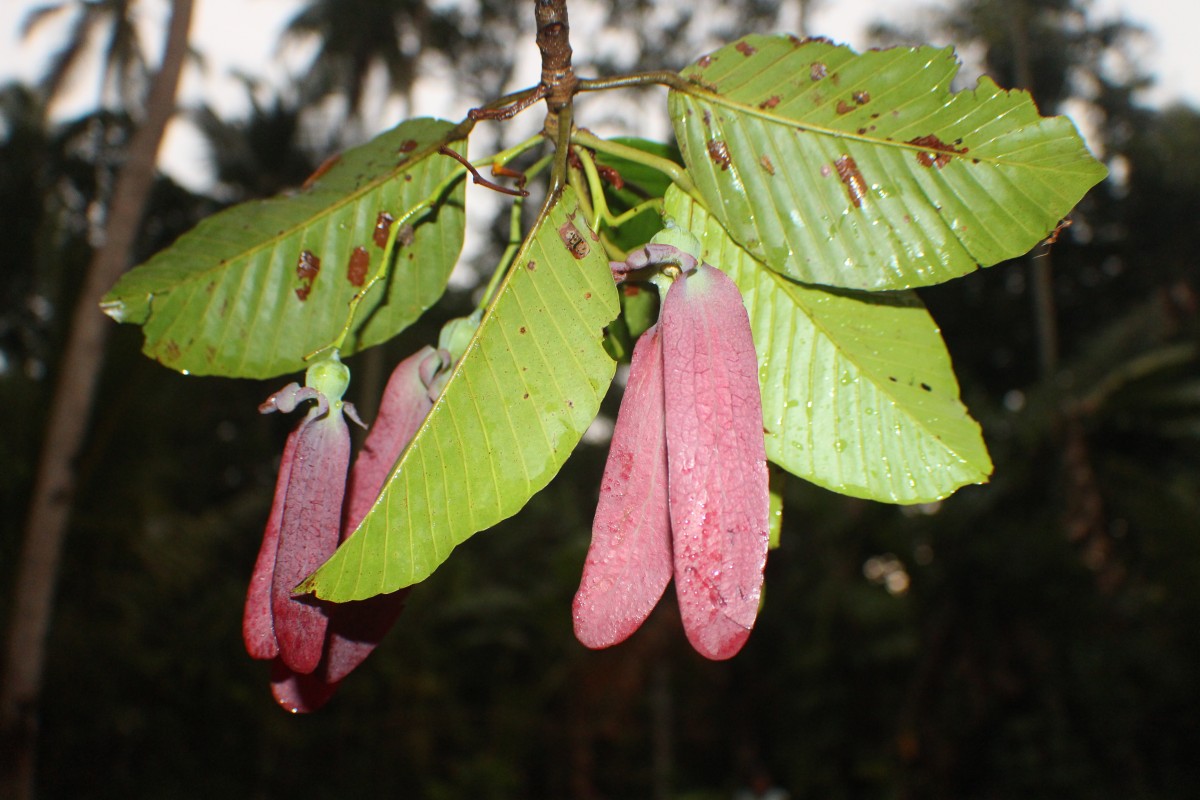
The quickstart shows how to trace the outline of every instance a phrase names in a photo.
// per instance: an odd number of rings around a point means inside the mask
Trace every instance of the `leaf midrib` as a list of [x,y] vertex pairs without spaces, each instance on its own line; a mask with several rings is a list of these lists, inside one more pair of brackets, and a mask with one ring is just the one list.
[[[245,263],[254,260],[262,250],[275,247],[320,220],[334,215],[359,202],[368,195],[382,189],[410,170],[428,162],[428,156],[436,155],[435,151],[429,150],[405,162],[394,170],[367,182],[359,189],[349,194],[343,194],[327,186],[308,193],[310,199],[321,200],[321,194],[329,193],[335,197],[334,201],[271,236],[214,263],[197,271],[189,271],[188,277],[172,282],[168,288],[146,292],[150,297],[167,296],[179,287],[208,279],[212,275],[244,267]],[[466,169],[456,163],[448,165],[452,168],[439,182],[449,188],[453,186],[452,177],[463,178],[466,174]],[[422,200],[406,208],[393,224],[410,224],[415,228],[419,220],[404,220],[426,201]],[[277,195],[259,202],[274,210],[283,208],[289,197]],[[209,234],[197,229],[195,233],[201,242],[207,241]],[[202,262],[207,260],[197,253],[189,260]],[[231,212],[240,207],[234,206],[227,210]],[[208,218],[218,221],[220,215]],[[226,241],[237,242],[226,237]]]
[[913,153],[925,153],[940,156],[950,155],[952,160],[964,158],[998,167],[1032,169],[1051,174],[1075,174],[1070,170],[1041,166],[1027,162],[1015,161],[995,156],[971,156],[924,147],[892,139],[842,130],[798,119],[790,118],[764,110],[755,105],[749,105],[714,92],[694,83],[690,83],[688,92],[676,87],[671,90],[699,102],[708,102],[769,123],[817,135],[859,142],[871,146],[896,149]]

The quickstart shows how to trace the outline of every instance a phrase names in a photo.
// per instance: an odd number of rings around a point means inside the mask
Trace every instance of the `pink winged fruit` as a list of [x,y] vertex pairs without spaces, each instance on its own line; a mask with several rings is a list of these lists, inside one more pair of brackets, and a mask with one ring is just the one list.
[[747,640],[757,614],[768,545],[769,498],[758,369],[748,316],[737,287],[724,273],[672,245],[655,242],[612,268],[619,280],[633,270],[665,265],[655,282],[667,287],[658,322],[642,334],[634,349],[627,386],[620,408],[602,481],[590,548],[572,610],[576,637],[589,648],[607,647],[623,641],[645,621],[673,576],[684,630],[693,648],[709,659],[726,659],[737,653]]
[[291,589],[331,555],[341,540],[354,531],[370,509],[394,465],[428,413],[443,383],[450,361],[449,352],[426,347],[400,363],[389,378],[377,417],[347,479],[350,441],[342,410],[358,421],[351,405],[340,400],[349,382],[349,371],[335,356],[308,368],[305,389],[293,383],[271,396],[260,408],[260,412],[291,411],[308,398],[317,401],[287,440],[281,462],[272,509],[251,580],[244,613],[243,630],[247,651],[253,658],[272,661],[271,683],[276,702],[293,713],[315,711],[333,695],[339,682],[368,656],[394,623],[408,595],[408,588],[354,603],[332,604],[292,596]]

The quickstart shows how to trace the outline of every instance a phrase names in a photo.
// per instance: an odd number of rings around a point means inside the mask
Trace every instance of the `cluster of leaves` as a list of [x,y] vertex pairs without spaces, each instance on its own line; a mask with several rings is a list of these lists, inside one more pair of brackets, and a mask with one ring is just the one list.
[[[602,140],[582,130],[571,132],[575,159],[559,159],[554,190],[526,236],[500,263],[478,327],[436,405],[395,466],[375,506],[335,555],[301,587],[334,602],[365,598],[416,583],[431,574],[457,544],[515,513],[557,473],[595,416],[616,371],[614,358],[653,317],[653,304],[617,293],[607,262],[643,242],[663,223],[623,200],[616,183],[701,240],[704,260],[725,271],[738,285],[749,313],[758,357],[768,459],[792,474],[842,494],[904,504],[932,501],[987,478],[992,468],[977,425],[967,414],[939,330],[910,288],[942,282],[1025,252],[1046,236],[1105,171],[1087,152],[1069,120],[1040,117],[1028,94],[1002,90],[986,77],[971,91],[949,91],[958,66],[950,49],[902,48],[862,54],[819,40],[749,36],[702,58],[666,83],[682,166],[652,143]],[[414,119],[329,163],[293,194],[243,205],[214,216],[125,278],[106,296],[105,309],[117,319],[143,325],[146,354],[183,373],[265,378],[298,370],[349,325],[347,307],[357,302],[344,354],[384,342],[410,325],[441,296],[463,243],[465,166],[443,154],[462,151],[473,124]],[[479,162],[502,166],[539,143],[533,140]],[[389,233],[400,243],[391,262],[384,264]],[[608,201],[630,213],[612,218]],[[386,275],[378,289],[365,276]]]

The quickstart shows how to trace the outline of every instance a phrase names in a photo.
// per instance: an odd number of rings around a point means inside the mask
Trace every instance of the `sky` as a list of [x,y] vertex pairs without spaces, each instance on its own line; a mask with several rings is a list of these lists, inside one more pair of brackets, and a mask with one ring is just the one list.
[[[203,69],[193,63],[186,71],[181,92],[185,105],[211,104],[220,114],[237,114],[247,109],[244,88],[234,76],[238,71],[280,85],[303,68],[313,52],[299,47],[281,52],[276,48],[280,30],[299,6],[299,0],[197,0],[192,32],[193,47],[206,57]],[[1141,99],[1156,106],[1181,100],[1200,108],[1200,52],[1191,33],[1200,28],[1200,4],[1192,0],[1093,0],[1092,6],[1100,18],[1121,17],[1147,27],[1149,36],[1138,54],[1158,84]],[[0,4],[0,85],[14,79],[30,81],[41,75],[70,15],[63,14],[28,41],[20,38],[20,25],[28,12],[47,0],[3,0]],[[876,20],[900,21],[941,0],[821,0],[813,12],[808,25],[810,34],[823,35],[861,49],[868,46],[866,26]],[[198,136],[183,123],[172,126],[161,158],[167,170],[184,183],[198,189],[205,170],[193,155],[198,145]],[[446,107],[450,96],[440,84],[417,89],[416,112],[459,119],[467,108]],[[89,109],[96,99],[98,79],[86,74],[75,82],[71,98],[55,108],[56,114],[65,118]],[[167,14],[167,0],[144,0],[138,5],[146,24],[148,51],[156,58],[160,46],[158,38]],[[539,76],[536,50],[527,42],[520,57],[513,88],[534,84]],[[577,31],[583,20],[573,16]]]

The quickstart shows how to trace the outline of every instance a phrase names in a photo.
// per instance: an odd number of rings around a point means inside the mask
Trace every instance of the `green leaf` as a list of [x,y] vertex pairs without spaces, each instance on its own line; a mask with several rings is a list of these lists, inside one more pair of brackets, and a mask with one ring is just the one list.
[[899,48],[858,54],[846,47],[785,37],[749,36],[698,60],[682,73],[696,85],[688,92],[672,91],[668,104],[683,155],[700,195],[737,242],[769,267],[800,281],[859,289],[893,289],[934,284],[1024,253],[1048,234],[1107,170],[1090,155],[1068,118],[1041,118],[1027,92],[1002,90],[984,76],[973,91],[949,92],[959,66],[951,49]]
[[941,499],[965,484],[985,482],[992,469],[979,427],[960,402],[958,386],[938,328],[914,293],[876,293],[825,290],[796,283],[765,267],[736,244],[718,221],[684,193],[674,188],[666,196],[666,216],[702,239],[704,260],[728,273],[740,288],[750,319],[758,357],[768,458],[795,475],[840,493],[881,501],[908,504]]
[[584,222],[573,190],[568,187],[522,248],[498,296],[430,414],[395,467],[374,507],[332,558],[299,587],[322,598],[340,602],[370,597],[416,583],[431,574],[457,544],[515,513],[555,475],[594,418],[615,371],[615,363],[604,350],[600,332],[618,313],[617,293],[603,250]]
[[350,300],[379,265],[387,232],[385,213],[398,221],[415,208],[411,244],[402,230],[386,292],[378,285],[360,305],[355,323],[362,325],[342,352],[348,354],[389,339],[410,324],[441,295],[462,246],[464,223],[464,180],[446,190],[445,181],[463,170],[454,160],[436,153],[454,127],[443,120],[412,120],[343,155],[296,192],[261,201],[247,202],[208,218],[148,262],[126,274],[102,300],[104,310],[119,321],[144,325],[144,353],[171,368],[189,373],[264,378],[304,369],[303,357],[331,343],[345,324]]

